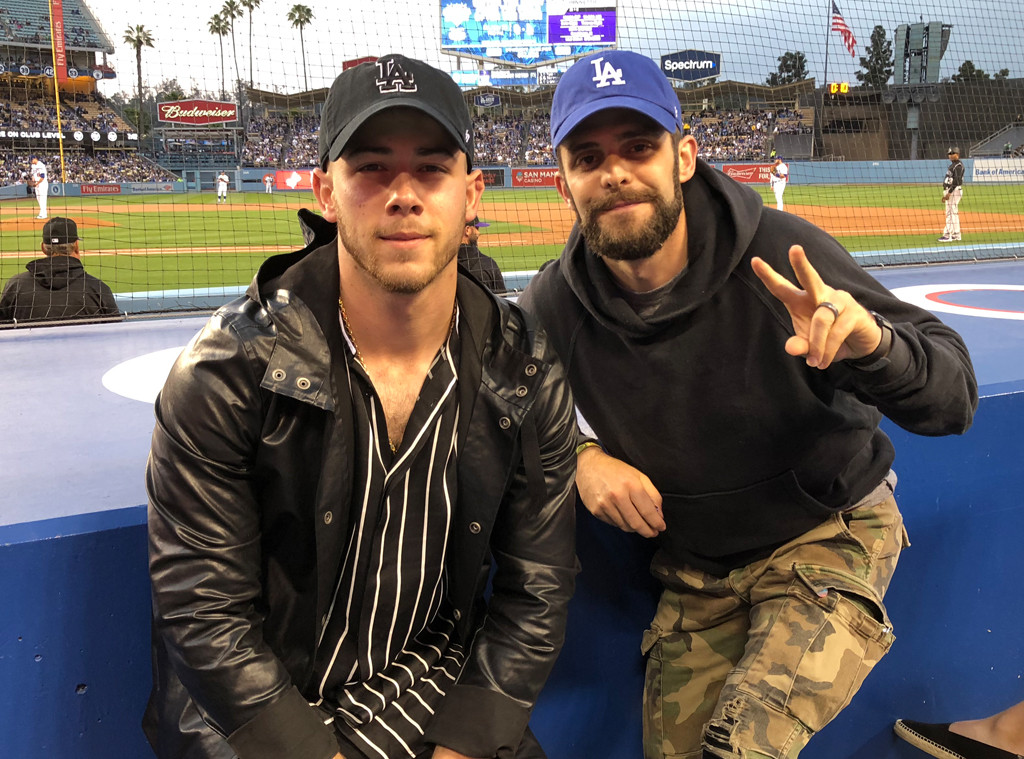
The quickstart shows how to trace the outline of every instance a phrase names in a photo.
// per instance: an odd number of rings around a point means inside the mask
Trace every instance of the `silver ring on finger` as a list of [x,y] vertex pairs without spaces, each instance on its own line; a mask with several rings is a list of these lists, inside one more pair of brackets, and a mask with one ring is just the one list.
[[839,310],[836,305],[828,301],[823,301],[817,304],[816,309],[825,308],[831,311],[836,320],[838,319],[840,314]]

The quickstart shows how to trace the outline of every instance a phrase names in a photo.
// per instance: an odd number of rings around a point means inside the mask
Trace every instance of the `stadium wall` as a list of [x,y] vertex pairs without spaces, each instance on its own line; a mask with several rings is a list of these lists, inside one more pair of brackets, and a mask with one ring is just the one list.
[[[142,473],[153,423],[151,404],[96,390],[96,369],[143,350],[178,351],[206,319],[190,318],[0,333],[9,371],[2,375],[7,392],[0,400],[0,418],[18,418],[18,434],[0,437],[0,457],[5,463],[0,505],[0,719],[4,757],[65,755],[83,759],[150,756],[139,725],[151,682],[149,655],[150,596],[146,562],[145,497]],[[961,714],[966,693],[976,713],[992,713],[1018,700],[1023,661],[1019,638],[1024,612],[1012,589],[1024,570],[1018,539],[1024,528],[1024,469],[1018,464],[1024,455],[1024,381],[1009,381],[983,386],[981,403],[970,436],[928,439],[885,425],[897,448],[898,498],[914,545],[902,557],[887,603],[899,639],[850,706],[803,752],[806,759],[915,759],[914,749],[892,737],[891,722],[900,715],[937,723]],[[640,695],[644,678],[639,635],[649,621],[657,589],[645,566],[651,550],[646,542],[602,524],[580,510],[578,552],[583,570],[571,605],[566,646],[530,722],[551,759],[637,759],[640,736]],[[40,405],[61,409],[61,425],[38,412]],[[55,459],[54,451],[76,451]]]
[[[50,184],[49,197],[64,197],[165,194],[185,192],[185,185],[181,182],[167,182],[145,183],[141,182],[125,183],[86,183],[78,184],[54,182]],[[27,185],[14,185],[0,188],[0,199],[16,199],[35,198],[26,189]]]
[[[919,161],[790,161],[790,183],[794,185],[933,184],[939,188],[949,163],[948,160],[923,160]],[[553,188],[556,169],[552,167],[528,166],[519,167],[492,166],[482,167],[487,187],[510,189]],[[1024,182],[1024,159],[965,159],[965,182],[980,181],[1004,181]],[[716,162],[711,165],[749,183],[768,184],[768,162]]]

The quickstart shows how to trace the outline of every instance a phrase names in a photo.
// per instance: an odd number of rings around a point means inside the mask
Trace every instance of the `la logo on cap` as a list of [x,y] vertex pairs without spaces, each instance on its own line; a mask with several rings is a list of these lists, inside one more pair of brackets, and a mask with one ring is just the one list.
[[417,87],[413,74],[407,71],[400,63],[393,59],[380,59],[376,61],[378,72],[376,84],[381,94],[397,92],[417,92]]
[[[605,62],[603,57],[601,58],[595,58],[591,62],[595,70],[595,75],[592,80],[596,83],[597,88],[601,88],[613,85],[624,85],[625,83],[622,77],[622,68],[617,69],[609,62]],[[602,61],[604,64],[602,68]]]

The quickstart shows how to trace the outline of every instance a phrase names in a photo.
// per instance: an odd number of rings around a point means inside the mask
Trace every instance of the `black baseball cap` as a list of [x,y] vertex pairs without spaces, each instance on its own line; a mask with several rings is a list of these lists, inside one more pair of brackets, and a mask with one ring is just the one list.
[[43,243],[48,244],[67,244],[72,243],[80,239],[78,234],[76,222],[72,219],[61,217],[54,217],[44,224],[42,236]]
[[948,149],[947,154],[948,155],[956,154],[960,154],[960,150],[958,146],[953,146]]
[[342,72],[332,84],[322,110],[319,138],[319,159],[322,170],[339,157],[350,138],[365,121],[377,113],[393,107],[408,107],[417,109],[432,117],[451,135],[459,149],[466,153],[468,166],[473,167],[473,128],[468,108],[459,87],[449,75],[423,62],[397,54],[388,54],[372,62],[364,63]]
[[481,221],[478,216],[471,221],[466,226],[472,226],[478,228],[487,227],[491,224]]

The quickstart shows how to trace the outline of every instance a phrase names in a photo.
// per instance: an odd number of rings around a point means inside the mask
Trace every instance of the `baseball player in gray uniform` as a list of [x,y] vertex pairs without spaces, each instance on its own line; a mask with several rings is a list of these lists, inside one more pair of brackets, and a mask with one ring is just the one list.
[[961,241],[961,232],[958,209],[963,192],[963,181],[965,168],[960,159],[960,152],[958,147],[950,147],[947,153],[951,161],[943,181],[943,193],[942,198],[945,205],[945,225],[943,233],[937,241],[944,242]]

